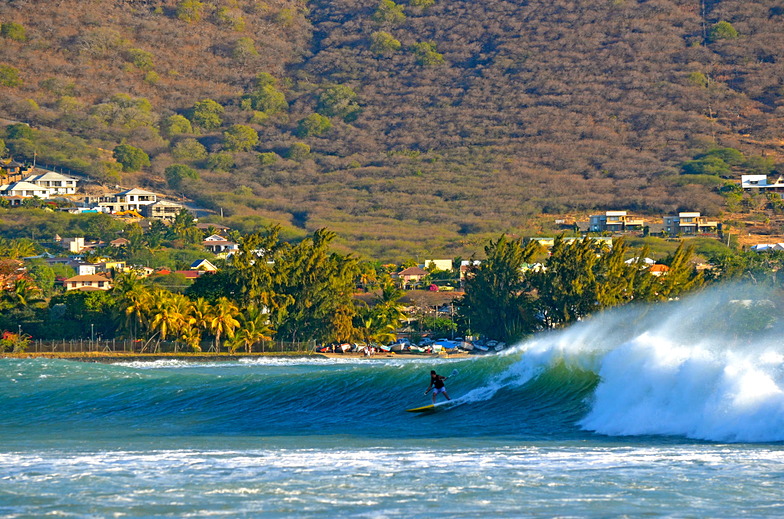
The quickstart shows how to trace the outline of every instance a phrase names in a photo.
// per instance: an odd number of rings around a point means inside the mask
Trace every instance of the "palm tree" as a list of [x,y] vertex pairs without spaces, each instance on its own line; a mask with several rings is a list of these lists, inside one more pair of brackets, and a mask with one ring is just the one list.
[[239,313],[239,308],[232,302],[223,296],[213,305],[209,323],[210,329],[215,337],[214,348],[216,352],[220,352],[220,336],[225,334],[228,338],[234,337],[234,331],[239,325],[239,321],[235,318]]
[[229,346],[231,353],[235,353],[240,346],[244,345],[247,353],[251,353],[253,345],[259,342],[264,341],[271,340],[273,331],[269,325],[269,317],[255,306],[251,306],[246,313],[242,315],[240,328]]
[[159,335],[159,340],[166,340],[169,335],[177,336],[187,327],[193,323],[193,319],[191,315],[191,304],[187,297],[181,294],[173,294],[163,289],[157,289],[155,299],[156,299],[153,316],[151,323],[151,328],[158,331]]

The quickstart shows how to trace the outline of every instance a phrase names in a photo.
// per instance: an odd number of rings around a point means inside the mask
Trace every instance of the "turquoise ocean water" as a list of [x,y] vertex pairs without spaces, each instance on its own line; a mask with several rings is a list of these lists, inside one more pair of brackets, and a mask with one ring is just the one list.
[[[784,517],[784,351],[779,324],[767,325],[753,335],[732,332],[731,322],[745,316],[726,308],[751,308],[723,299],[718,312],[715,294],[654,308],[640,308],[608,313],[559,332],[541,335],[501,355],[448,359],[264,359],[237,362],[193,363],[166,361],[109,365],[56,360],[0,360],[0,517],[595,517]],[[404,409],[430,403],[423,394],[431,370],[459,373],[447,381],[454,405],[430,414],[405,413]]]

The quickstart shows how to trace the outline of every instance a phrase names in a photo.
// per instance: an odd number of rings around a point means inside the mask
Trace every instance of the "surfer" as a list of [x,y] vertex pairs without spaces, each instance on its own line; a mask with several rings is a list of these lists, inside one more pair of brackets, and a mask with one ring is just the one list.
[[433,390],[432,399],[434,406],[436,402],[436,398],[439,393],[443,393],[447,400],[451,400],[451,399],[446,391],[444,381],[449,377],[438,375],[435,370],[431,370],[431,377],[430,384],[424,394],[426,395],[431,389]]

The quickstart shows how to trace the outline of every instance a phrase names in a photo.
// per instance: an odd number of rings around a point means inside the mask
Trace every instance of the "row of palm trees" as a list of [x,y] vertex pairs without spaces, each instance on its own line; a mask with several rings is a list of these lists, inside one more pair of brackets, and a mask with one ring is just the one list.
[[133,339],[146,338],[145,349],[148,344],[160,345],[161,341],[172,341],[183,344],[192,351],[201,351],[204,335],[211,335],[213,339],[210,351],[221,352],[222,340],[232,354],[241,348],[250,353],[255,345],[272,339],[273,333],[264,310],[253,305],[241,310],[235,303],[224,297],[219,298],[212,304],[202,297],[192,300],[182,294],[171,292],[159,286],[149,286],[133,274],[121,274],[117,276],[114,292],[118,313],[124,317],[123,327]]

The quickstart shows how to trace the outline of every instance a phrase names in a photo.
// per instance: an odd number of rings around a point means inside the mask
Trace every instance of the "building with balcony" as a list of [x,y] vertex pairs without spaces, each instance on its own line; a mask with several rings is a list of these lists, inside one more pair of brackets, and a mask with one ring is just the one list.
[[699,212],[681,212],[676,216],[665,216],[663,219],[664,229],[665,233],[673,236],[680,235],[691,235],[707,233],[715,233],[719,226],[719,222],[710,220],[706,217],[702,216]]
[[602,215],[590,215],[589,232],[622,232],[640,230],[644,227],[644,222],[642,219],[629,216],[626,211],[607,211]]

